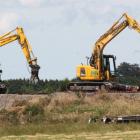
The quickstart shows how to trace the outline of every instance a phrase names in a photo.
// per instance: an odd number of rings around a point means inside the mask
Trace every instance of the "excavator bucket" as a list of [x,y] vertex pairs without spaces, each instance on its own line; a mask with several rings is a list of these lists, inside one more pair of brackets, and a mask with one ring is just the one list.
[[39,75],[38,77],[39,73],[40,66],[38,65],[30,65],[31,71],[31,75],[30,82],[33,84],[37,84],[39,81]]

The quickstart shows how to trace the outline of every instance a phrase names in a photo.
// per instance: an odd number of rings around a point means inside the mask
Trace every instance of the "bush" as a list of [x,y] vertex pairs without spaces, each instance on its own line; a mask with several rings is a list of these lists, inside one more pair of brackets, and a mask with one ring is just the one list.
[[27,122],[39,122],[43,120],[44,118],[44,111],[43,107],[37,104],[33,104],[35,105],[27,105],[24,110],[23,112],[23,116],[24,115]]

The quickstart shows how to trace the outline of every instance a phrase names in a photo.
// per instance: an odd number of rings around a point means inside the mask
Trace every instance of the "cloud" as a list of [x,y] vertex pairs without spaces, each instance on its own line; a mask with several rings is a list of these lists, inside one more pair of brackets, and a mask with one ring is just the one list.
[[[102,0],[102,2],[98,0],[14,0],[10,0],[10,5],[16,5],[16,10],[14,10],[15,12],[21,15],[22,12],[22,17],[29,17],[29,22],[33,22],[37,24],[40,22],[52,26],[56,24],[56,23],[63,26],[64,25],[68,25],[68,26],[76,22],[87,22],[91,25],[95,24],[102,23],[106,20],[108,22],[114,16],[111,16],[112,14],[117,15],[121,14],[120,13],[120,8],[121,0],[119,0],[119,2],[116,1],[118,0],[114,0],[114,2],[111,1],[113,0],[108,0],[108,2],[105,1],[107,0]],[[5,5],[9,4],[7,1],[1,3],[5,3]],[[37,8],[39,7],[38,11],[34,9]],[[16,1],[16,4],[14,4],[15,2]],[[117,6],[117,7],[114,6],[118,5]],[[24,9],[25,7],[26,9],[26,10]],[[100,4],[103,3],[105,4]],[[126,3],[122,4],[123,5]],[[119,12],[118,10],[119,8]]]
[[133,3],[132,0],[116,0],[116,3],[121,4],[123,6],[129,6],[133,7],[134,6],[138,6],[140,3],[140,1],[138,0],[133,0]]
[[15,13],[10,13],[12,12],[8,13],[1,13],[0,16],[0,31],[3,32],[7,31],[13,27],[14,25],[14,29],[17,25],[18,19],[18,15]]
[[[61,23],[66,25],[71,24],[74,22],[79,21],[86,21],[92,24],[95,23],[101,22],[102,19],[103,21],[106,16],[104,15],[109,15],[111,12],[113,8],[111,4],[105,3],[105,0],[103,0],[105,4],[101,5],[101,2],[96,0],[60,0],[49,0],[45,3],[46,5],[46,17],[50,22],[55,23],[54,21],[57,19],[57,23]],[[55,13],[57,14],[54,14]]]
[[134,50],[133,53],[138,54],[140,54],[140,50]]
[[[28,21],[30,23],[35,25],[41,23],[40,25],[44,24],[44,26],[48,25],[51,26],[55,26],[56,23],[63,26],[63,25],[68,26],[77,23],[82,22],[86,22],[86,24],[91,25],[100,24],[104,23],[107,24],[118,18],[121,14],[125,12],[130,11],[130,15],[134,16],[139,14],[138,10],[137,9],[138,14],[131,12],[135,10],[130,10],[128,5],[130,5],[131,1],[132,0],[114,0],[112,3],[112,0],[108,0],[108,2],[106,2],[106,0],[99,1],[99,0],[10,0],[10,4],[19,7],[14,10],[18,14],[22,15],[22,20],[24,17],[24,23]],[[138,0],[134,0],[137,4],[137,6],[140,1]],[[4,1],[5,5],[9,4],[6,0],[5,3]],[[38,8],[39,7],[38,11],[34,8]],[[133,5],[132,7],[138,7]],[[27,9],[25,11],[24,7],[25,8]],[[16,2],[15,1],[18,3],[14,4]],[[12,11],[11,8],[10,11]],[[5,11],[5,6],[4,9]]]
[[43,0],[19,0],[19,1],[23,6],[32,7],[38,7],[45,1]]

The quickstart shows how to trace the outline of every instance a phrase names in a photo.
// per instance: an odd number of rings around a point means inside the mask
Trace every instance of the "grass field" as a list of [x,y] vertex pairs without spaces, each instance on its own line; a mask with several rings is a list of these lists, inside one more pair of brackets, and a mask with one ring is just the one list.
[[[120,124],[104,124],[100,122],[88,124],[88,118],[97,116],[96,117],[100,118],[103,116],[132,115],[140,114],[140,108],[139,110],[140,102],[140,95],[118,95],[120,94],[114,95],[102,94],[89,97],[80,97],[73,94],[60,93],[54,96],[47,97],[41,98],[41,99],[37,97],[33,98],[30,102],[23,100],[16,100],[12,106],[7,110],[1,110],[0,115],[0,140],[33,140],[31,139],[38,140],[69,140],[67,139],[76,140],[93,140],[104,139],[108,140],[109,139],[116,140],[120,139],[129,140],[135,140],[139,139],[140,131],[140,123]],[[23,96],[19,98],[22,99]]]
[[2,137],[1,140],[139,140],[140,138],[139,139],[140,133],[140,131],[129,131],[125,132],[113,132],[101,134],[87,133],[81,133],[73,134],[65,135],[67,134],[50,135],[42,134],[30,135],[14,136],[10,136]]
[[131,123],[129,124],[102,124],[98,123],[96,124],[83,124],[77,123],[73,124],[67,123],[69,124],[64,123],[60,124],[37,124],[32,124],[16,126],[4,126],[0,128],[0,140],[101,140],[99,139],[108,140],[110,139],[113,140],[139,140],[140,130],[140,124]]

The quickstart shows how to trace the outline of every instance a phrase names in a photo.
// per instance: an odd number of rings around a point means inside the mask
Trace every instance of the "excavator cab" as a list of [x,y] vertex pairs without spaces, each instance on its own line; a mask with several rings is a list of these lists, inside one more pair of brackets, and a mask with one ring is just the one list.
[[116,70],[116,57],[113,55],[103,55],[103,71],[105,80],[115,80],[113,79],[117,76],[116,73],[117,73]]

